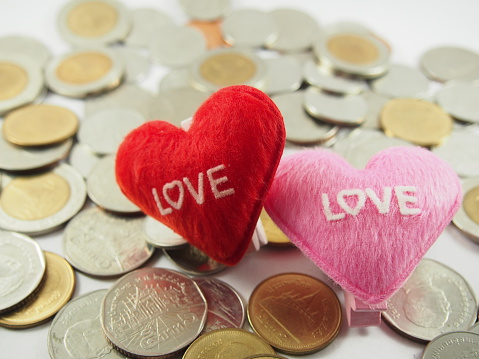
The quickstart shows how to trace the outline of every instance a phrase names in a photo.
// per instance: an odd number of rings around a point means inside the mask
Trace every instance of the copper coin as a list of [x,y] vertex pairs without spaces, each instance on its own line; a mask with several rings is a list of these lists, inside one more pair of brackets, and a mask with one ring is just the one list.
[[215,49],[221,47],[230,47],[230,45],[225,41],[223,37],[221,28],[222,20],[208,21],[192,20],[186,25],[200,31],[205,38],[207,47],[209,49]]
[[333,290],[320,280],[304,274],[294,273],[287,273],[270,277],[259,284],[252,293],[249,300],[247,313],[249,322],[254,331],[277,350],[289,354],[309,354],[323,349],[333,341],[339,332],[342,316],[340,302]]

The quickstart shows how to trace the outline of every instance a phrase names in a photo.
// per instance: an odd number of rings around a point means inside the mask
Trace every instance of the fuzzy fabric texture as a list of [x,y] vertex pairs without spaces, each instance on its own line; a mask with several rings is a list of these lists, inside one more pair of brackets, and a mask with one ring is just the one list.
[[187,132],[165,121],[154,121],[146,123],[130,133],[119,148],[116,160],[116,179],[123,193],[146,214],[155,218],[172,229],[216,261],[233,266],[243,257],[249,245],[262,209],[264,200],[270,187],[284,147],[285,133],[282,115],[267,95],[257,89],[247,86],[231,86],[218,91],[209,98],[195,113],[191,127]]
[[304,151],[282,158],[272,186],[265,202],[265,209],[274,221],[303,253],[344,289],[368,304],[377,304],[386,300],[402,286],[426,252],[450,222],[460,205],[462,198],[460,180],[450,166],[426,149],[415,147],[396,147],[381,151],[372,158],[364,170],[354,169],[341,157],[331,152],[319,149]]

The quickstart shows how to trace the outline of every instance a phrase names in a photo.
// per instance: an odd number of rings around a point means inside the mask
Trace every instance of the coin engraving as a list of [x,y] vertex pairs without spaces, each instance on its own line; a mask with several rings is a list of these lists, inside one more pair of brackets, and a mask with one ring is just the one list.
[[21,93],[25,88],[27,84],[28,80],[28,76],[23,68],[13,63],[5,62],[0,62],[0,101],[7,100],[13,98]]

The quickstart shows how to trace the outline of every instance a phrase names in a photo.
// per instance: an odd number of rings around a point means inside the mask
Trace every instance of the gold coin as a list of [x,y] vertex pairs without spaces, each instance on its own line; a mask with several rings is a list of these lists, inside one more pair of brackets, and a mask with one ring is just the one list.
[[342,317],[340,303],[335,293],[322,281],[307,275],[296,273],[288,273],[274,276],[267,279],[258,285],[251,294],[248,305],[248,319],[253,330],[267,342],[279,351],[289,354],[298,355],[309,354],[323,349],[333,341],[339,332]]
[[330,38],[327,44],[327,48],[332,55],[338,59],[352,64],[361,65],[365,65],[377,61],[380,53],[374,43],[365,38],[358,35],[350,34],[339,34]]
[[17,96],[24,90],[27,85],[28,81],[28,76],[26,71],[22,67],[17,65],[13,63],[5,62],[0,62],[0,101],[8,100]]
[[475,187],[467,192],[464,196],[463,200],[463,204],[464,210],[469,218],[477,224],[479,225],[479,187]]
[[196,339],[189,347],[184,354],[183,359],[214,358],[243,359],[246,357],[258,354],[276,354],[272,347],[261,339],[258,335],[242,329],[231,328],[214,330],[203,335]]
[[274,222],[267,213],[264,209],[263,209],[260,215],[260,218],[264,228],[268,242],[268,243],[272,245],[283,246],[288,246],[293,245],[289,239]]
[[58,65],[56,72],[57,77],[62,81],[69,84],[80,85],[91,83],[100,79],[106,75],[112,68],[113,64],[111,59],[103,53],[95,52],[82,52],[73,55],[67,58]]
[[5,315],[0,316],[0,326],[19,329],[32,327],[43,323],[54,315],[68,302],[72,295],[75,285],[75,279],[74,270],[66,260],[60,256],[56,254],[44,251],[46,263],[46,269],[43,280],[38,291],[34,294],[32,299],[25,305]]
[[211,21],[207,21],[191,20],[187,25],[187,26],[195,28],[203,34],[206,40],[207,48],[210,49],[215,49],[221,47],[230,47],[230,45],[225,41],[223,37],[221,28],[222,22],[221,20]]
[[32,221],[52,216],[64,207],[70,197],[70,188],[68,182],[61,176],[52,172],[49,172],[39,175],[20,177],[15,178],[10,182],[3,189],[0,196],[0,205],[5,212],[12,217],[22,220]]
[[62,107],[44,104],[26,106],[11,112],[6,116],[2,128],[3,134],[6,140],[16,145],[31,146],[36,146],[49,145],[61,142],[71,137],[76,133],[78,126],[78,118],[74,113],[67,109]]
[[80,4],[71,10],[67,18],[67,22],[68,26],[72,32],[79,36],[93,38],[102,36],[110,32],[116,25],[118,21],[118,14],[115,8],[107,3],[100,1],[88,1]]
[[252,60],[241,54],[237,53],[225,53],[211,56],[200,65],[200,72],[201,76],[210,83],[220,86],[228,86],[242,84],[247,82],[253,78],[257,70],[256,65]]
[[451,132],[453,127],[453,119],[437,105],[423,100],[407,98],[389,100],[384,106],[381,112],[380,117],[381,126],[386,134],[391,137],[397,137],[421,146],[433,146],[441,144],[447,138]]

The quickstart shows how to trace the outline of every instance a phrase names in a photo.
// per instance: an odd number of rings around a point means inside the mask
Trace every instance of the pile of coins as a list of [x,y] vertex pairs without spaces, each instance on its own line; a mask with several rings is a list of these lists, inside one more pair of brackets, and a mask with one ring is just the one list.
[[[48,334],[48,348],[51,358],[109,356],[147,358],[228,356],[242,358],[283,358],[274,352],[300,356],[324,349],[338,336],[342,320],[340,303],[334,291],[322,281],[299,273],[286,273],[266,279],[255,288],[246,306],[240,295],[227,283],[209,276],[225,269],[161,223],[146,216],[121,193],[114,176],[115,152],[126,134],[146,121],[161,119],[180,126],[212,93],[225,86],[240,84],[251,85],[267,93],[283,113],[287,137],[286,154],[308,146],[326,146],[344,156],[354,167],[363,168],[374,154],[387,147],[423,145],[447,161],[463,180],[464,201],[453,222],[470,238],[479,241],[479,165],[478,102],[479,55],[463,47],[439,47],[426,51],[420,59],[421,69],[390,63],[391,45],[364,25],[347,21],[322,28],[313,17],[296,9],[277,9],[267,12],[254,9],[232,9],[230,1],[179,1],[190,22],[181,27],[167,14],[151,8],[129,9],[115,0],[73,0],[58,9],[58,32],[73,49],[54,57],[44,44],[25,36],[0,37],[0,78],[0,114],[4,116],[0,128],[0,326],[23,328],[39,325],[55,315]],[[460,345],[477,342],[475,324],[478,305],[473,291],[461,275],[440,263],[424,259],[406,284],[389,301],[383,319],[402,336],[428,344],[423,354],[424,359]],[[75,285],[74,268],[84,274],[105,280],[120,277],[109,289],[86,293],[71,300]],[[32,238],[62,228],[63,257],[42,250]],[[261,217],[270,245],[293,247],[263,210]],[[80,117],[67,108],[46,103],[52,94],[83,100],[84,114]],[[156,95],[139,85],[155,67],[169,68],[160,79]],[[157,247],[182,271],[147,267]],[[247,315],[252,331],[242,329]]]

